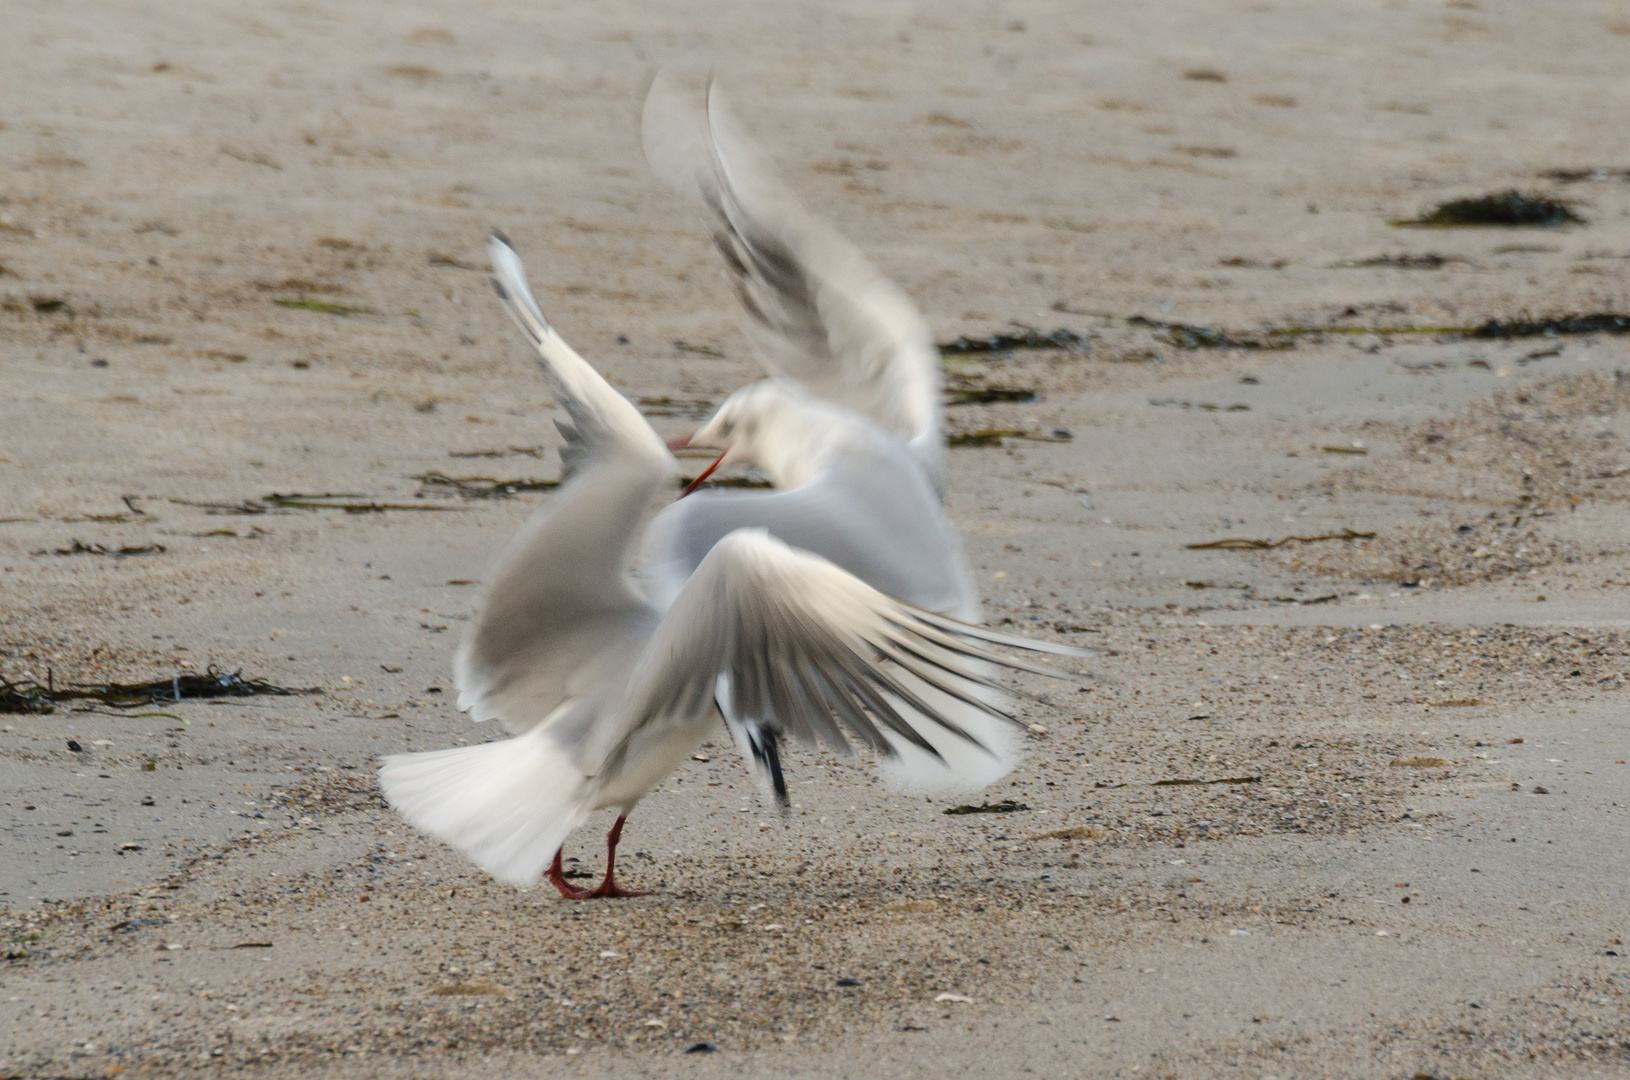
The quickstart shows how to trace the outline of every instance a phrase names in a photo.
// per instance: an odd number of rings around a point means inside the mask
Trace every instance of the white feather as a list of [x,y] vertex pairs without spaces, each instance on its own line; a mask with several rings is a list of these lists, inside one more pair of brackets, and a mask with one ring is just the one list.
[[476,746],[388,756],[380,772],[380,785],[390,805],[415,827],[452,845],[495,878],[511,884],[528,885],[538,880],[568,835],[585,821],[591,811],[592,779],[582,773],[542,726],[523,736]]

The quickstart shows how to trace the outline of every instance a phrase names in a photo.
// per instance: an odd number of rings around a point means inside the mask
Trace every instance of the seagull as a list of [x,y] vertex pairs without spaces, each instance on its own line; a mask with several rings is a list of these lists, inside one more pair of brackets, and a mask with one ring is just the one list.
[[[904,291],[878,271],[850,241],[802,207],[725,109],[717,83],[709,80],[701,109],[690,104],[666,72],[651,85],[642,120],[645,147],[654,171],[681,190],[694,186],[708,212],[709,223],[769,377],[732,393],[702,429],[668,443],[670,449],[711,448],[721,453],[687,488],[687,496],[717,468],[737,463],[755,468],[771,481],[776,493],[712,490],[678,501],[657,515],[650,528],[641,560],[645,582],[658,603],[670,603],[717,541],[736,527],[761,527],[785,543],[828,559],[890,597],[969,623],[982,622],[977,594],[943,505],[945,472],[939,357],[926,322]],[[990,752],[948,770],[904,752],[888,762],[912,787],[953,778],[967,788],[986,786],[1008,770],[1007,731],[995,724],[982,742]],[[778,759],[779,726],[771,719],[740,715],[721,697],[725,724],[762,783],[786,807],[788,796]]]
[[[412,825],[449,843],[498,880],[525,886],[545,876],[566,899],[644,895],[617,884],[614,855],[634,804],[715,733],[722,715],[742,717],[803,743],[848,751],[851,737],[915,773],[937,769],[954,779],[1008,767],[997,734],[1015,727],[994,674],[998,667],[1058,676],[1057,670],[987,648],[991,644],[1074,657],[1083,650],[999,633],[937,612],[867,581],[898,582],[897,590],[955,608],[966,598],[947,582],[913,575],[945,553],[913,554],[913,544],[936,541],[942,515],[932,482],[898,436],[796,387],[761,385],[734,397],[694,439],[752,459],[793,490],[758,493],[761,511],[744,515],[745,501],[698,494],[672,504],[717,509],[669,513],[663,560],[643,583],[630,570],[653,525],[651,506],[677,475],[678,462],[644,417],[551,328],[532,295],[519,257],[505,238],[494,234],[489,245],[496,288],[509,313],[537,350],[544,375],[567,419],[560,421],[564,483],[500,554],[480,611],[454,660],[459,705],[479,721],[496,719],[515,737],[474,746],[388,756],[378,774],[385,798]],[[565,839],[598,809],[615,809],[604,879],[588,891],[566,881],[560,853]],[[879,475],[854,477],[859,494],[842,500],[832,470],[869,468]],[[850,512],[901,532],[867,532],[836,518]],[[685,543],[718,532],[680,581],[678,569],[695,553]],[[827,501],[791,499],[814,489]],[[940,518],[912,521],[924,506]]]

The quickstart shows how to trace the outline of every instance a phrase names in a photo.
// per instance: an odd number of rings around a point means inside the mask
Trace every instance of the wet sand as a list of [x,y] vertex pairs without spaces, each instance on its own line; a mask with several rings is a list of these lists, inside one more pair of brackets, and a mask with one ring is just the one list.
[[[1509,339],[1399,329],[1629,310],[1630,168],[1622,69],[1630,11],[1562,4],[1214,5],[1189,1],[1137,13],[1116,5],[910,8],[608,5],[568,14],[526,6],[32,5],[0,47],[0,362],[0,676],[13,681],[155,680],[214,666],[320,693],[0,718],[0,1075],[529,1076],[1622,1076],[1630,1063],[1623,881],[1630,822],[1630,552],[1630,337],[1604,333]],[[759,373],[697,213],[651,178],[639,153],[638,106],[656,66],[710,59],[792,184],[917,298],[940,340],[1067,328],[1084,346],[947,358],[952,388],[1028,388],[1039,400],[951,406],[952,433],[1026,432],[952,450],[950,505],[995,624],[1098,649],[1075,681],[1026,680],[1027,762],[997,788],[952,800],[892,793],[864,763],[796,752],[789,818],[759,795],[724,738],[641,803],[624,842],[636,902],[580,905],[497,885],[390,814],[371,783],[379,754],[490,738],[454,710],[448,665],[491,556],[548,492],[466,499],[435,478],[555,479],[555,410],[481,272],[488,228],[514,237],[550,319],[670,436]],[[1390,227],[1445,200],[1515,188],[1567,198],[1587,223],[1555,229]],[[339,493],[373,512],[275,504],[271,494]],[[568,849],[589,870],[600,860],[597,820]],[[1163,323],[1223,330],[1233,344],[1212,348]],[[946,816],[954,804],[1004,801],[1024,811]]]

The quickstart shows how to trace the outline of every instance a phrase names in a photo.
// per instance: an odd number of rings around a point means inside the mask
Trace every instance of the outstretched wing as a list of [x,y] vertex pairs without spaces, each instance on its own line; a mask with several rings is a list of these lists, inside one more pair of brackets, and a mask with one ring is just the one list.
[[[911,300],[835,230],[806,211],[776,178],[725,111],[716,87],[709,85],[704,125],[689,124],[674,104],[673,91],[659,79],[646,100],[647,154],[672,183],[698,186],[712,217],[714,238],[750,319],[749,328],[771,373],[803,385],[811,394],[860,412],[906,439],[937,489],[943,490],[943,444],[938,357],[928,326]],[[701,126],[705,155],[689,150],[674,130]]]
[[568,443],[562,453],[569,480],[509,543],[490,575],[481,609],[454,659],[460,706],[479,721],[497,718],[510,732],[526,732],[553,715],[565,726],[583,729],[558,732],[567,748],[583,748],[585,772],[595,771],[596,717],[581,709],[562,709],[625,674],[657,621],[657,613],[633,587],[627,569],[657,492],[669,481],[676,463],[644,418],[550,328],[528,289],[520,261],[503,237],[494,236],[491,246],[495,282],[512,316],[538,349],[544,371],[570,422],[558,424]]
[[621,452],[670,465],[673,459],[645,418],[556,333],[544,317],[528,285],[523,264],[506,237],[494,232],[488,241],[493,283],[510,316],[538,351],[541,365],[557,400],[570,420],[556,424],[567,443],[561,452],[564,474],[568,479],[586,459],[598,453]]
[[987,664],[1057,676],[1056,671],[984,649],[977,640],[1065,655],[1085,655],[1069,647],[1000,634],[928,613],[891,599],[823,559],[787,546],[761,529],[739,529],[717,543],[663,617],[631,681],[623,719],[628,738],[654,725],[689,723],[724,690],[731,714],[802,742],[847,749],[846,732],[890,758],[906,760],[909,783],[964,786],[988,783],[1011,767],[1001,733],[1015,724],[1004,710],[1001,688],[985,673]]

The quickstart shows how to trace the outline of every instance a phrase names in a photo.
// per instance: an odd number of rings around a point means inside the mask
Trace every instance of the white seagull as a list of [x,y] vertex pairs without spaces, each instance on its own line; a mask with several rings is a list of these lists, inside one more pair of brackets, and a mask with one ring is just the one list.
[[[710,491],[667,507],[651,525],[641,562],[652,595],[662,605],[672,600],[717,541],[738,527],[759,527],[796,548],[822,556],[894,599],[969,623],[982,622],[978,600],[956,536],[943,511],[944,445],[938,356],[928,326],[908,297],[841,235],[803,208],[731,119],[711,79],[701,108],[690,105],[672,77],[664,73],[652,84],[643,115],[643,136],[652,169],[680,190],[696,187],[711,215],[711,229],[771,377],[733,393],[702,430],[668,443],[670,448],[709,447],[723,451],[686,493],[726,462],[752,465],[771,479],[777,494]],[[979,740],[985,752],[923,761],[909,746],[887,761],[912,786],[982,788],[1009,770],[1009,729],[989,723]],[[760,779],[785,806],[788,796],[779,763],[777,723],[737,711],[724,693],[719,700],[726,724]]]
[[[793,385],[758,384],[734,395],[693,439],[755,464],[787,491],[705,494],[676,502],[653,523],[648,595],[630,574],[654,501],[676,476],[677,461],[643,417],[552,329],[529,291],[519,258],[501,236],[490,244],[495,284],[511,315],[537,348],[546,377],[569,420],[559,425],[566,482],[518,533],[498,560],[481,611],[454,661],[460,705],[478,720],[497,719],[517,737],[470,747],[391,756],[379,771],[384,796],[411,824],[452,844],[499,880],[528,885],[544,874],[568,898],[639,895],[616,885],[615,852],[625,819],[637,801],[714,733],[722,711],[763,731],[847,751],[846,731],[920,780],[932,769],[962,783],[1008,769],[999,735],[1015,725],[1004,711],[993,665],[1053,675],[1055,671],[986,650],[978,641],[1078,657],[1082,650],[993,632],[932,611],[969,603],[960,561],[928,472],[902,439],[852,410],[814,399]],[[562,874],[560,845],[595,809],[615,808],[604,880],[592,891],[574,887]]]

